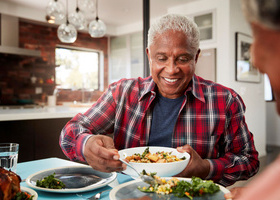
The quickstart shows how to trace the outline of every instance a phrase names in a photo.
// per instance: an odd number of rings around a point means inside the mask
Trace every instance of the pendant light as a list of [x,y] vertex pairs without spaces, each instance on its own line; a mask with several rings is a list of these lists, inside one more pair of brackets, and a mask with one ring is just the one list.
[[69,16],[69,22],[73,25],[79,30],[81,30],[85,28],[86,26],[86,20],[84,15],[80,10],[78,4],[78,0],[76,0],[76,8],[75,12],[71,13]]
[[96,16],[95,20],[91,21],[89,25],[89,34],[94,38],[98,38],[103,37],[106,33],[106,26],[103,21],[101,21],[98,17],[98,10],[97,1],[99,0],[96,0]]
[[88,11],[95,12],[95,6],[93,0],[78,0],[78,5],[80,9],[84,12]]
[[47,6],[46,11],[48,18],[49,18],[56,21],[56,22],[62,20],[65,16],[65,10],[63,4],[57,0],[50,0]]
[[68,18],[68,0],[66,2],[67,13],[66,11],[66,23],[61,24],[58,28],[57,33],[59,40],[64,43],[74,43],[76,41],[77,37],[77,31],[75,27],[71,24],[69,23]]

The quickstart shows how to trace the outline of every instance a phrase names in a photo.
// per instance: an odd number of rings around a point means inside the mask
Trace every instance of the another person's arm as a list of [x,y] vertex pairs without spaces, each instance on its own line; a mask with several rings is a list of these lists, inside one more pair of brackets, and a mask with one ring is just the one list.
[[266,168],[265,168],[263,172],[252,180],[246,187],[242,188],[242,192],[238,194],[237,194],[233,192],[237,189],[235,188],[234,187],[231,191],[232,199],[235,200],[247,200],[251,199],[258,200],[256,199],[274,200],[279,199],[280,195],[280,189],[279,191],[280,185],[280,156],[278,156],[278,158],[270,165]]

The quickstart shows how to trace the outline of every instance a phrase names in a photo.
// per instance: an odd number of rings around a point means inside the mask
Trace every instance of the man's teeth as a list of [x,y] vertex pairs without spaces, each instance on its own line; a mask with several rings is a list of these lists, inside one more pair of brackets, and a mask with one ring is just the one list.
[[166,81],[171,82],[175,82],[179,79],[174,79],[164,78]]

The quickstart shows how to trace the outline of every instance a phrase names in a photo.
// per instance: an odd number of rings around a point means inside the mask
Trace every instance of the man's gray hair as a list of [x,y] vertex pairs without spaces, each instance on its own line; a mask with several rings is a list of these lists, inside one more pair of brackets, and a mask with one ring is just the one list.
[[151,26],[148,32],[148,49],[153,44],[155,39],[158,35],[163,33],[168,30],[184,31],[183,32],[187,37],[188,43],[193,53],[196,53],[199,48],[199,43],[200,35],[198,27],[192,19],[186,16],[175,14],[167,14],[160,18],[155,21]]
[[242,6],[245,16],[249,22],[255,22],[267,27],[278,30],[280,30],[280,0],[242,0]]

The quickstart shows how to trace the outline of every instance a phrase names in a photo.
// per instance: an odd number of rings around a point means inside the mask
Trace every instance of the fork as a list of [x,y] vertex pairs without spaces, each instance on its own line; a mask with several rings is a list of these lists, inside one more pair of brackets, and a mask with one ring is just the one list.
[[77,196],[85,200],[96,200],[100,199],[102,193],[108,191],[112,189],[108,189],[103,191],[102,191],[98,193],[97,193],[91,197],[87,198],[82,195],[78,194],[76,194]]
[[141,174],[131,165],[124,160],[120,158],[119,159],[120,161],[125,164],[136,172],[142,181],[147,183],[153,186],[154,186],[157,182],[153,177],[146,175]]

